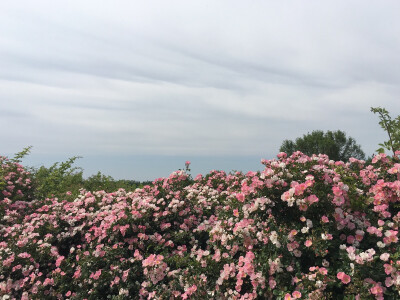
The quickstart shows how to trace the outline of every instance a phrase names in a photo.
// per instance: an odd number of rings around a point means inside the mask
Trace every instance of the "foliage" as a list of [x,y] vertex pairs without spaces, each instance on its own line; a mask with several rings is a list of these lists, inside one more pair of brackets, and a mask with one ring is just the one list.
[[98,173],[87,178],[83,180],[83,188],[88,191],[94,191],[103,190],[107,192],[111,192],[116,191],[121,188],[129,191],[133,191],[137,188],[141,187],[144,185],[151,183],[151,181],[142,183],[138,181],[130,180],[116,180],[109,176],[103,174],[99,171]]
[[15,154],[13,158],[9,159],[11,162],[16,163],[20,163],[22,159],[23,158],[29,154],[32,148],[32,146],[28,146],[21,151]]
[[388,133],[389,140],[384,142],[380,144],[381,148],[377,149],[378,153],[384,153],[384,149],[386,149],[393,152],[393,156],[397,150],[400,150],[400,115],[393,119],[391,117],[388,112],[385,108],[377,107],[371,107],[371,111],[375,114],[379,115],[380,122],[379,123],[383,129]]
[[98,191],[103,190],[107,192],[112,192],[122,188],[128,191],[132,191],[150,182],[142,182],[131,180],[116,180],[109,176],[105,175],[100,172],[87,178],[83,178],[83,170],[79,167],[73,167],[73,165],[79,157],[75,156],[62,163],[57,162],[48,168],[42,166],[37,169],[33,169],[33,177],[35,196],[37,199],[41,199],[55,197],[63,198],[66,194],[72,198],[78,196],[82,188],[88,191]]
[[191,179],[185,171],[180,170],[132,192],[121,190],[111,193],[100,191],[90,192],[82,190],[72,202],[61,198],[40,199],[22,215],[15,215],[6,202],[1,202],[5,217],[0,227],[0,296],[20,299],[258,299],[398,299],[400,288],[400,250],[398,238],[400,218],[400,165],[384,154],[377,154],[367,167],[363,161],[352,158],[347,163],[331,160],[325,155],[306,156],[299,151],[289,156],[280,152],[278,159],[261,161],[266,168],[261,172],[235,173],[228,174],[218,171]]
[[280,148],[280,151],[290,154],[296,151],[300,151],[305,154],[310,156],[313,154],[326,154],[333,160],[346,162],[352,157],[359,159],[365,159],[365,155],[361,148],[352,137],[346,137],[345,132],[339,130],[334,132],[330,131],[324,132],[320,130],[316,130],[311,133],[306,134],[298,138],[294,141],[288,140],[284,140]]
[[63,197],[67,191],[71,191],[77,194],[82,186],[83,185],[82,170],[81,168],[72,166],[79,157],[75,156],[62,163],[57,162],[48,168],[42,166],[34,171],[34,182],[33,182],[35,193],[35,197],[38,199],[42,199],[54,197]]

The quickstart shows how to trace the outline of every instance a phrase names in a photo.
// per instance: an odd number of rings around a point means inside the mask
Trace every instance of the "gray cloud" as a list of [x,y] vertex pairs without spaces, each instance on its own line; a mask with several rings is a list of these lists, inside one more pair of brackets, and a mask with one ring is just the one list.
[[167,1],[117,1],[112,4],[84,1],[53,2],[44,0],[33,3],[22,1],[3,4],[0,14],[0,126],[8,129],[0,134],[0,138],[7,141],[1,148],[6,153],[15,152],[32,143],[38,153],[97,155],[167,155],[274,156],[284,138],[292,139],[315,129],[344,130],[361,144],[367,154],[371,154],[386,137],[378,125],[378,119],[368,110],[372,106],[384,106],[395,115],[399,115],[400,73],[400,4],[396,1],[377,2],[373,1],[312,1],[291,3],[271,1]]

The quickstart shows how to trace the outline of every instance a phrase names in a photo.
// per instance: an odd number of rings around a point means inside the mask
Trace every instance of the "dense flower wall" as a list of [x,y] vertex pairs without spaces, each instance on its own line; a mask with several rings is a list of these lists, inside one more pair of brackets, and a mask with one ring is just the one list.
[[3,178],[7,178],[0,204],[0,290],[1,299],[382,299],[400,299],[400,266],[398,232],[400,217],[400,164],[383,154],[375,156],[370,166],[353,158],[347,163],[330,161],[326,155],[308,157],[298,151],[289,156],[281,152],[276,160],[262,160],[266,168],[261,172],[238,173],[227,174],[218,170],[193,179],[184,171],[178,171],[165,178],[155,180],[152,185],[130,192],[119,190],[113,193],[101,191],[84,191],[75,199],[68,195],[63,199],[21,199],[19,192],[12,194],[18,181],[28,191],[22,166],[18,171],[22,176],[9,176],[3,160]]

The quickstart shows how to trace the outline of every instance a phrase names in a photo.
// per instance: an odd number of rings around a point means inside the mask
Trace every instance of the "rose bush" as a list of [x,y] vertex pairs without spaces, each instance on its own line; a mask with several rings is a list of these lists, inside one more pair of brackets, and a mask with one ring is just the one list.
[[0,156],[0,229],[3,224],[8,223],[8,224],[19,223],[21,218],[27,213],[30,206],[33,199],[33,193],[31,175],[19,162],[18,158],[29,150],[29,147],[22,152],[17,154],[15,158],[9,159],[4,156]]
[[2,222],[0,230],[0,296],[11,299],[310,299],[399,299],[400,281],[400,255],[398,237],[400,217],[400,164],[384,154],[375,155],[371,165],[353,158],[347,163],[331,161],[326,155],[308,157],[298,151],[289,156],[281,152],[277,159],[261,161],[266,166],[262,172],[232,173],[213,171],[205,176],[199,175],[193,180],[185,171],[176,171],[168,177],[155,180],[152,184],[128,193],[121,189],[113,193],[82,190],[80,195],[72,200],[52,198],[31,200],[30,208],[21,218],[14,218],[10,198],[1,199],[0,208],[6,219],[13,218],[14,222]]

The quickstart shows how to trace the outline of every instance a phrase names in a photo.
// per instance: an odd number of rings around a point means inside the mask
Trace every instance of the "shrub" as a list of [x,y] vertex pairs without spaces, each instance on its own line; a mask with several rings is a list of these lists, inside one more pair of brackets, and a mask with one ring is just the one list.
[[0,156],[0,191],[1,189],[0,198],[0,227],[3,223],[8,222],[11,224],[17,220],[15,219],[27,213],[26,209],[30,206],[30,202],[33,200],[32,175],[20,163],[20,159],[30,152],[30,147],[23,150],[10,159],[4,156]]
[[398,239],[400,181],[398,177],[400,165],[384,154],[377,155],[367,167],[363,161],[351,158],[348,163],[331,161],[326,155],[306,156],[299,151],[289,156],[281,152],[276,160],[262,160],[265,168],[262,172],[234,173],[228,174],[218,171],[191,179],[185,171],[178,171],[132,192],[121,190],[112,193],[83,191],[72,202],[53,198],[45,200],[19,223],[2,227],[0,231],[0,295],[18,299],[218,299],[369,299],[398,298],[400,287],[400,255]]
[[34,180],[33,184],[36,198],[39,199],[57,197],[63,198],[67,192],[70,192],[76,196],[83,185],[82,169],[78,167],[73,167],[73,165],[79,157],[75,156],[61,163],[57,162],[48,168],[42,166],[39,168],[34,170],[33,175]]

